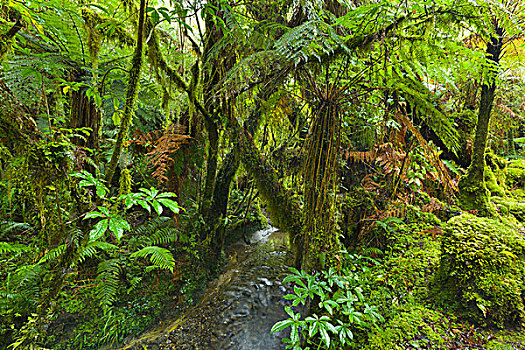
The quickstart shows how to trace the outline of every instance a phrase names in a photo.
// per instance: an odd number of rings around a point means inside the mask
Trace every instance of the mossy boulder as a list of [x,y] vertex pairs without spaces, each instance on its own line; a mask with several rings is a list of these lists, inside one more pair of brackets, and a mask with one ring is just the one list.
[[504,187],[504,182],[502,187],[495,174],[490,167],[485,167],[484,177],[487,189],[489,190],[492,196],[499,196],[503,197],[506,195]]
[[525,202],[517,201],[512,198],[507,198],[493,197],[492,200],[497,206],[499,212],[503,215],[509,215],[509,214],[513,215],[516,219],[522,223],[525,223]]
[[475,322],[484,326],[494,326],[499,328],[520,326],[525,319],[525,308],[524,304],[525,292],[525,228],[514,219],[500,217],[495,219],[477,217],[469,214],[465,214],[453,218],[444,226],[441,247],[440,265],[433,284],[437,299],[453,305]]
[[506,183],[509,188],[518,187],[525,187],[525,159],[518,159],[512,161],[508,163],[506,179]]

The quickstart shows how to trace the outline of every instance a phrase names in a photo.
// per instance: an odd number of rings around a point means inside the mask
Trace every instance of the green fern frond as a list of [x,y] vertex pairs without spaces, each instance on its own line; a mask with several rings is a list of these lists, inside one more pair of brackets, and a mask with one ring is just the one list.
[[38,262],[39,264],[43,264],[49,261],[55,261],[61,256],[62,256],[66,249],[66,244],[62,244],[55,248],[48,251],[48,253],[43,256]]
[[100,301],[100,305],[106,309],[110,308],[115,300],[118,292],[119,272],[120,268],[118,259],[111,259],[100,262],[97,269],[97,280],[98,284],[97,285],[96,292],[97,296]]
[[0,242],[0,254],[19,254],[30,250],[33,249],[29,247],[18,243],[16,243]]
[[178,231],[174,228],[167,227],[165,228],[161,228],[157,230],[150,236],[149,245],[162,245],[170,243],[172,243],[178,240]]
[[0,229],[2,233],[7,234],[11,232],[12,231],[27,231],[32,230],[32,226],[30,224],[18,222],[4,221],[0,223]]
[[119,248],[115,245],[109,243],[101,241],[90,241],[87,245],[81,248],[79,255],[79,265],[83,262],[88,258],[92,258],[96,257],[99,251],[109,252],[113,252]]
[[275,50],[285,59],[292,62],[297,66],[302,62],[307,62],[311,57],[315,57],[320,63],[322,55],[328,55],[334,53],[337,48],[345,45],[333,27],[323,21],[317,20],[312,20],[289,30],[275,43]]
[[167,249],[156,246],[148,246],[132,254],[131,257],[140,257],[145,258],[149,256],[150,261],[154,266],[159,268],[168,270],[172,272],[175,265],[175,260],[171,252]]

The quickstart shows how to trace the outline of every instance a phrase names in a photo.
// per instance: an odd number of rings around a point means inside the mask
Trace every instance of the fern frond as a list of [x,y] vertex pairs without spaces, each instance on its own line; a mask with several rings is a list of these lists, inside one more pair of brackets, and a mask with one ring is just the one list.
[[32,226],[29,224],[25,223],[6,221],[4,221],[0,223],[0,230],[5,234],[9,233],[16,230],[21,231],[27,231],[32,230]]
[[110,308],[115,300],[118,292],[119,273],[120,267],[117,259],[111,259],[100,262],[97,269],[97,280],[98,284],[97,285],[96,292],[97,296],[100,301],[100,305],[106,309]]
[[55,248],[50,250],[40,259],[38,263],[41,264],[45,263],[49,261],[54,261],[58,259],[66,250],[66,244],[62,244]]
[[292,62],[297,66],[302,62],[308,62],[309,58],[314,57],[320,62],[322,55],[328,55],[334,53],[339,46],[344,46],[343,42],[335,30],[328,24],[323,21],[317,20],[312,20],[289,30],[275,43],[275,49],[285,59]]
[[149,256],[150,261],[154,266],[159,268],[168,270],[172,272],[175,265],[175,260],[171,252],[167,249],[156,246],[149,246],[144,248],[132,254],[131,257],[140,257],[145,258]]
[[18,243],[16,243],[0,242],[0,254],[19,254],[30,250],[33,249],[29,247]]
[[90,241],[87,245],[81,248],[79,255],[79,265],[83,262],[88,258],[92,258],[97,256],[97,251],[113,252],[119,248],[115,245],[109,243],[101,241]]
[[150,245],[162,245],[175,242],[178,238],[178,231],[174,228],[162,228],[155,231],[154,232],[150,237]]

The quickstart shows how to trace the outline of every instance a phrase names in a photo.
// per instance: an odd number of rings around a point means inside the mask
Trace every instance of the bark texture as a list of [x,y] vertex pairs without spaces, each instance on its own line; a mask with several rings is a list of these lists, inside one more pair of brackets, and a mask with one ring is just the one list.
[[461,178],[458,185],[460,192],[459,196],[462,207],[468,210],[478,210],[480,215],[489,216],[493,211],[490,201],[490,193],[486,186],[485,179],[485,153],[488,137],[490,117],[494,102],[494,98],[496,89],[496,83],[497,67],[499,63],[503,47],[503,28],[497,27],[487,46],[486,53],[489,64],[487,76],[482,86],[481,97],[471,162],[466,175]]

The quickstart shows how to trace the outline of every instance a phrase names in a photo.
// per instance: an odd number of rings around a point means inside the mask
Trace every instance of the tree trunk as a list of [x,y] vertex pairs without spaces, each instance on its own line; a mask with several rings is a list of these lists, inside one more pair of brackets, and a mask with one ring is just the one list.
[[129,73],[129,77],[124,114],[122,118],[120,127],[113,153],[106,172],[105,181],[109,187],[114,176],[123,146],[123,140],[127,137],[132,120],[138,94],[138,86],[140,78],[141,69],[143,62],[143,39],[145,12],[145,7],[146,0],[141,0],[140,4],[137,35],[137,40],[134,55],[131,62],[131,67]]
[[71,104],[70,125],[72,129],[79,128],[91,128],[89,136],[87,136],[85,140],[76,136],[72,141],[77,145],[89,148],[93,150],[98,150],[99,140],[100,117],[100,112],[94,101],[88,98],[85,93],[88,88],[80,88],[80,89],[71,93]]
[[491,65],[488,69],[487,76],[482,86],[481,97],[472,156],[471,163],[467,171],[467,174],[462,177],[458,185],[460,192],[459,196],[462,207],[468,210],[478,210],[480,215],[490,216],[493,211],[490,201],[490,193],[487,188],[484,179],[484,174],[486,165],[485,160],[485,153],[489,130],[490,115],[492,110],[496,87],[496,81],[497,70],[496,68],[499,63],[503,45],[503,28],[497,27],[487,46],[486,52],[488,61]]
[[307,141],[307,156],[304,170],[305,192],[305,206],[304,210],[305,224],[303,229],[304,253],[301,267],[306,271],[320,270],[336,264],[336,255],[340,248],[335,216],[335,200],[337,192],[337,156],[340,144],[340,128],[339,107],[336,102],[326,101],[321,101],[321,105],[314,119],[310,135]]

